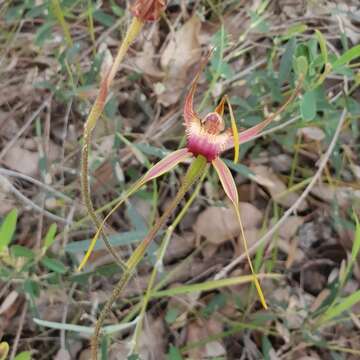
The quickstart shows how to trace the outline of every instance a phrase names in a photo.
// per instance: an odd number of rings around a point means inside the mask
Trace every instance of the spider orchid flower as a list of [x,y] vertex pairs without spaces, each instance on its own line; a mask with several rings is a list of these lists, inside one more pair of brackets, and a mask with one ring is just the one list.
[[[179,204],[192,185],[199,180],[209,166],[213,166],[219,178],[225,193],[232,203],[240,225],[240,233],[243,239],[246,256],[253,276],[253,280],[263,306],[266,310],[267,305],[249,255],[243,227],[240,216],[238,191],[232,174],[220,156],[225,151],[234,148],[234,160],[238,161],[239,145],[252,139],[286,108],[289,103],[295,98],[300,91],[303,77],[301,77],[296,89],[283,105],[274,113],[258,124],[242,132],[238,132],[231,105],[225,95],[213,111],[202,117],[195,112],[193,103],[199,77],[201,72],[207,61],[208,57],[202,64],[185,99],[183,114],[187,141],[186,147],[172,152],[156,164],[128,190],[117,204],[106,216],[98,228],[80,265],[79,270],[84,266],[90,256],[107,220],[127,199],[149,181],[159,177],[172,169],[185,160],[193,159],[183,179],[176,195],[170,202],[169,206],[157,220],[149,232],[132,253],[124,265],[124,272],[99,316],[92,338],[91,345],[92,359],[97,360],[98,341],[103,323],[113,304],[119,296],[131,277],[137,265],[145,255],[146,250],[160,229],[166,222],[172,212]],[[225,129],[225,124],[223,119],[224,109],[227,103],[231,121],[231,129]]]
[[[217,107],[211,112],[202,117],[194,111],[194,98],[200,74],[207,60],[201,66],[186,97],[183,112],[187,143],[186,147],[172,152],[156,164],[125,193],[123,197],[104,219],[94,237],[80,265],[79,270],[85,265],[108,218],[122,205],[124,201],[146,183],[166,173],[182,162],[191,158],[195,159],[183,180],[182,186],[173,202],[173,206],[169,207],[151,230],[148,235],[133,253],[126,263],[127,270],[132,270],[140,260],[150,242],[155,236],[160,227],[164,224],[171,211],[176,207],[195,180],[199,178],[208,164],[213,166],[219,178],[225,193],[232,203],[238,219],[245,250],[251,271],[254,276],[254,282],[263,307],[267,308],[266,302],[259,283],[254,271],[248,251],[243,227],[240,216],[238,191],[233,177],[229,169],[220,157],[222,153],[234,147],[234,160],[238,161],[239,145],[251,140],[257,135],[276,117],[281,113],[300,91],[301,81],[287,101],[274,113],[258,124],[246,130],[238,132],[232,108],[227,96],[223,97]],[[231,122],[231,128],[225,129],[225,123],[223,117],[226,103],[228,105]]]

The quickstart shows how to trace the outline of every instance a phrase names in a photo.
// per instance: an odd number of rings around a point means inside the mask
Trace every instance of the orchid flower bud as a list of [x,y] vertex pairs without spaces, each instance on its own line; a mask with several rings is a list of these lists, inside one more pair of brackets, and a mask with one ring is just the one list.
[[166,0],[136,0],[135,4],[131,7],[131,11],[133,15],[143,21],[143,22],[148,21],[155,21],[159,18],[162,11],[165,10],[166,6]]

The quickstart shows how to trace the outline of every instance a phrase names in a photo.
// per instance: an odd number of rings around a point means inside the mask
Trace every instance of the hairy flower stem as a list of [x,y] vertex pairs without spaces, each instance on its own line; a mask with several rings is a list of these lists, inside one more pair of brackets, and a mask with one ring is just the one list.
[[97,360],[97,350],[102,326],[114,302],[118,299],[131,277],[138,263],[142,260],[147,249],[159,230],[164,224],[168,218],[178,205],[192,185],[202,176],[207,167],[207,160],[202,156],[198,156],[192,163],[182,181],[180,188],[168,207],[160,218],[156,222],[146,237],[142,241],[132,254],[126,263],[126,267],[121,278],[112,293],[101,312],[97,321],[91,343],[91,356],[92,360]]
[[[101,222],[95,212],[90,194],[89,181],[88,182],[89,175],[88,160],[92,134],[98,120],[102,113],[106,102],[106,98],[108,94],[108,90],[129,47],[141,30],[144,22],[136,17],[134,17],[130,25],[119,49],[116,57],[107,75],[101,81],[99,93],[84,126],[82,154],[81,153],[82,162],[81,181],[82,197],[90,217],[97,228],[99,228]],[[103,240],[107,248],[118,264],[124,268],[124,264],[120,258],[116,254],[104,232],[103,233]]]

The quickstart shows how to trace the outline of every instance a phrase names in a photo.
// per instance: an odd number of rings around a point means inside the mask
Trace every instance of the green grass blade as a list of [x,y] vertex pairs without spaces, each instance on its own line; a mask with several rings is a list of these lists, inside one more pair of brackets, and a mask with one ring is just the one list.
[[[109,242],[111,246],[115,247],[117,246],[130,245],[139,241],[146,235],[146,231],[135,230],[133,231],[129,231],[127,232],[114,234],[109,236]],[[65,247],[65,252],[72,253],[83,252],[87,250],[90,244],[91,240],[87,239],[88,240],[82,240],[69,243]],[[97,242],[94,248],[96,250],[104,249],[105,247],[104,243]]]
[[49,229],[46,235],[44,241],[44,245],[42,246],[46,249],[50,247],[53,243],[54,242],[57,230],[57,225],[58,224],[54,223],[49,227]]
[[61,27],[64,34],[65,40],[68,47],[72,47],[73,46],[73,42],[69,28],[64,16],[59,0],[51,0],[51,9],[54,15],[58,22]]
[[326,64],[328,61],[328,55],[326,43],[326,40],[324,36],[320,31],[316,29],[315,32],[316,37],[320,47],[320,49],[324,64]]
[[12,209],[6,216],[0,228],[0,252],[6,248],[10,243],[16,229],[18,210],[16,209]]
[[[36,318],[32,318],[37,325],[59,330],[71,331],[79,333],[93,334],[94,328],[92,327],[63,323],[49,321],[43,320]],[[132,321],[127,323],[121,324],[111,325],[107,326],[102,329],[102,333],[109,335],[120,331],[128,329],[135,325],[137,321],[137,318]]]
[[360,57],[360,45],[358,45],[353,47],[347,51],[336,60],[332,65],[333,68],[336,68],[346,64],[355,59]]
[[[242,276],[224,279],[216,280],[212,280],[201,283],[194,284],[181,286],[152,293],[152,298],[159,298],[167,296],[174,296],[183,294],[196,292],[209,291],[217,289],[224,287],[242,284],[249,283],[254,281],[254,275],[246,275]],[[257,278],[262,279],[277,279],[281,278],[281,275],[277,274],[257,274]]]
[[353,306],[360,301],[360,290],[359,290],[345,298],[339,300],[339,302],[337,305],[333,306],[326,311],[321,320],[321,323],[325,323],[340,315],[344,312],[348,310]]
[[354,212],[355,223],[356,227],[355,230],[354,241],[351,254],[351,262],[355,262],[356,259],[360,249],[360,223],[356,213]]

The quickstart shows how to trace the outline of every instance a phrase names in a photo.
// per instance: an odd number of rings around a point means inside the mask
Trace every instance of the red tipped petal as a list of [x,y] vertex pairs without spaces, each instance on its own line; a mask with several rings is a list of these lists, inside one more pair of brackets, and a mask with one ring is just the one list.
[[210,50],[207,56],[201,63],[198,71],[193,81],[190,89],[185,99],[183,114],[184,115],[185,123],[186,126],[196,119],[198,119],[198,116],[194,110],[193,103],[194,94],[195,94],[197,88],[197,84],[201,73],[206,65],[213,51],[214,50]]
[[198,118],[197,114],[194,112],[193,105],[193,100],[195,92],[197,87],[197,83],[199,75],[199,73],[198,73],[185,99],[183,114],[184,115],[185,123],[186,126],[190,124],[194,119]]
[[233,203],[237,205],[239,200],[238,199],[238,193],[234,179],[229,169],[226,165],[220,158],[216,158],[216,159],[212,161],[212,163],[218,175],[223,188],[226,194]]
[[144,175],[143,180],[144,183],[155,178],[160,176],[165,173],[169,171],[173,168],[178,164],[188,158],[192,156],[192,155],[187,148],[184,148],[173,152],[168,155],[163,159],[156,164]]

